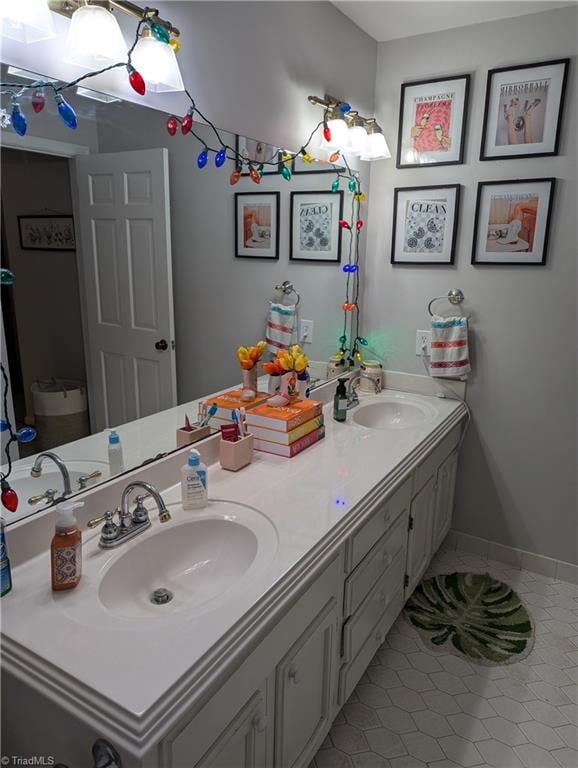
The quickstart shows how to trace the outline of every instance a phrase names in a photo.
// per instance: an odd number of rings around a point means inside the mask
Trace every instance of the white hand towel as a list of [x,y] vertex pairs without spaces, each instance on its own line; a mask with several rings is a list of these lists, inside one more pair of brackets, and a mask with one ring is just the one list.
[[285,349],[291,347],[296,318],[296,305],[286,305],[273,302],[270,302],[269,315],[266,328],[266,339],[269,351],[275,354],[280,349]]
[[430,368],[432,376],[439,377],[466,378],[471,369],[469,357],[468,332],[468,323],[467,318],[462,316],[454,317],[444,317],[433,315],[432,322]]

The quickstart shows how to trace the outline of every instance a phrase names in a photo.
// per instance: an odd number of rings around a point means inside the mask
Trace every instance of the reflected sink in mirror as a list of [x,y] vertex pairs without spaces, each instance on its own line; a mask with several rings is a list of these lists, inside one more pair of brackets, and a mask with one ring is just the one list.
[[263,515],[253,508],[230,502],[210,502],[209,507],[214,513],[210,516],[196,517],[207,511],[192,512],[196,518],[158,526],[122,550],[105,569],[98,590],[98,600],[103,608],[115,616],[132,619],[149,618],[166,619],[169,614],[194,612],[198,614],[211,610],[226,596],[239,589],[250,575],[273,559],[277,549],[277,532],[272,523]]
[[[42,495],[49,489],[58,491],[57,499],[61,496],[64,488],[62,475],[51,461],[43,464],[41,477],[35,478],[31,476],[32,463],[28,458],[24,466],[14,465],[13,471],[10,477],[10,484],[19,496],[18,517],[22,517],[32,512],[41,510],[52,504],[40,499],[36,504],[29,504],[28,499]],[[67,460],[66,465],[69,472],[73,495],[80,490],[79,478],[88,476],[96,472],[100,472],[99,477],[94,477],[86,482],[87,489],[101,482],[109,477],[108,463],[96,460]],[[4,513],[8,522],[11,522],[8,513]]]
[[433,405],[411,398],[406,395],[388,393],[380,397],[379,401],[365,405],[361,404],[352,414],[352,421],[361,426],[376,430],[398,430],[419,427],[430,423],[436,418],[438,411]]

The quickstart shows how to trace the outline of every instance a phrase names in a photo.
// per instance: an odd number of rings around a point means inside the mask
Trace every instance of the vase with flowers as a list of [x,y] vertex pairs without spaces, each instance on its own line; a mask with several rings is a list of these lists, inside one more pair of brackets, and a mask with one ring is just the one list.
[[241,402],[248,402],[254,399],[257,395],[257,387],[258,369],[257,365],[266,347],[266,341],[260,341],[255,345],[250,347],[240,346],[237,350],[237,357],[240,364],[242,375],[242,385]]

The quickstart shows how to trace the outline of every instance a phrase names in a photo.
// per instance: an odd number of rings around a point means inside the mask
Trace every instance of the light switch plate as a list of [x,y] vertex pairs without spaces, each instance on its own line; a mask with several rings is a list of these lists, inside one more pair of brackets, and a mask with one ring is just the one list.
[[314,322],[311,320],[302,319],[300,322],[300,343],[313,343],[313,338]]
[[416,349],[415,354],[418,356],[422,356],[424,353],[423,346],[425,342],[426,345],[425,354],[430,356],[431,350],[431,330],[416,330]]

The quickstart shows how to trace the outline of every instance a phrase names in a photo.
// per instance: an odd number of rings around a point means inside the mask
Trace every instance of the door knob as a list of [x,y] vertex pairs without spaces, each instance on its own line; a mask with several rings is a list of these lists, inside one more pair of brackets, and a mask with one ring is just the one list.
[[166,351],[168,348],[168,344],[166,340],[165,339],[161,339],[155,343],[155,348],[160,351]]

